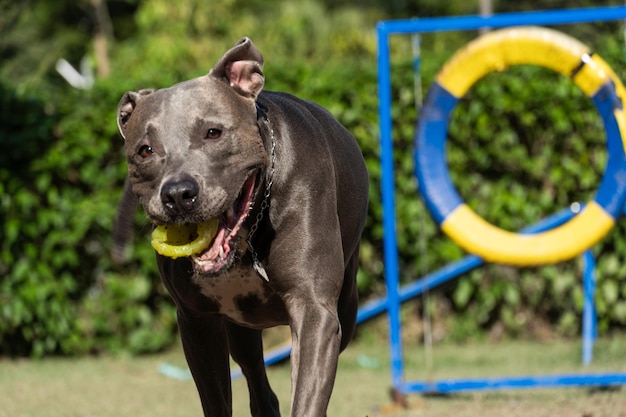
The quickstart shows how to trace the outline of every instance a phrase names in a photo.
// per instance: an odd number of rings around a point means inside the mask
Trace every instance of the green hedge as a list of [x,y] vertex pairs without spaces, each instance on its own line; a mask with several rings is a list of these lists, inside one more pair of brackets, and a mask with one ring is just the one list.
[[[115,118],[116,104],[125,90],[163,86],[204,73],[239,36],[210,19],[193,21],[193,32],[185,25],[162,25],[171,15],[165,1],[153,0],[137,11],[137,35],[115,46],[110,80],[99,80],[89,92],[63,88],[52,97],[27,94],[7,80],[0,81],[0,140],[4,148],[0,158],[0,277],[0,354],[33,356],[126,350],[136,353],[155,351],[173,344],[176,330],[173,305],[160,283],[148,237],[150,226],[141,210],[136,215],[134,240],[126,265],[116,265],[110,260],[111,229],[126,170]],[[448,157],[452,179],[467,203],[491,223],[514,231],[568,206],[573,201],[588,201],[597,187],[606,158],[602,124],[590,102],[569,81],[540,68],[522,67],[482,79],[456,107],[449,129]],[[267,89],[288,91],[328,107],[359,140],[370,174],[370,209],[362,244],[362,266],[357,279],[363,298],[384,295],[375,44],[372,26],[377,17],[352,9],[340,9],[331,14],[311,1],[299,11],[286,3],[276,10],[275,25],[267,29],[252,11],[227,10],[222,13],[235,15],[266,56]],[[441,314],[448,310],[447,336],[460,340],[500,328],[508,335],[525,335],[546,328],[568,336],[579,333],[582,299],[580,260],[539,268],[512,268],[490,264],[434,292]],[[392,41],[394,118],[398,229],[401,278],[405,284],[466,254],[436,228],[418,195],[411,152],[416,115],[409,41],[402,39]],[[626,325],[626,237],[622,221],[596,248],[600,330],[604,332]],[[441,64],[472,35],[436,34],[424,41],[424,83],[427,87]],[[623,76],[622,51],[618,39],[605,37],[598,52]],[[296,47],[298,59],[288,49],[271,49],[281,40]],[[184,36],[186,42],[163,42]],[[199,33],[212,33],[209,43]],[[340,22],[350,22],[349,31]]]
[[127,268],[115,267],[109,259],[111,225],[125,172],[121,140],[116,133],[114,104],[119,98],[117,89],[110,85],[99,85],[90,92],[71,91],[61,100],[46,103],[16,95],[3,83],[0,88],[2,118],[0,132],[3,143],[9,142],[0,170],[0,194],[3,216],[0,267],[3,278],[0,284],[0,353],[15,355],[57,353],[69,354],[126,348],[136,351],[156,350],[171,342],[174,336],[172,309],[159,286],[150,251],[140,245]]

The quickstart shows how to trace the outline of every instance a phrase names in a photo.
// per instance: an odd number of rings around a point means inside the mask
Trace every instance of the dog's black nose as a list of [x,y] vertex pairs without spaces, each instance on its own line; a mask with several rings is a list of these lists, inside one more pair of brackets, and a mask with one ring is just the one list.
[[162,203],[166,211],[171,214],[177,214],[186,213],[192,210],[198,199],[198,195],[200,190],[197,182],[192,179],[182,179],[184,180],[170,181],[162,186],[160,194]]

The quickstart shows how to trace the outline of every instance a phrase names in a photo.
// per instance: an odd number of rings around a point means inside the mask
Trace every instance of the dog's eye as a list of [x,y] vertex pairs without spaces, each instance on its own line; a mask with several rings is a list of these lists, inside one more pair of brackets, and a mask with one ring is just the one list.
[[206,135],[206,139],[217,139],[221,137],[222,131],[222,130],[215,128],[209,128]]
[[147,145],[144,145],[140,147],[138,151],[138,155],[145,159],[145,158],[149,158],[154,152],[153,148],[151,146]]

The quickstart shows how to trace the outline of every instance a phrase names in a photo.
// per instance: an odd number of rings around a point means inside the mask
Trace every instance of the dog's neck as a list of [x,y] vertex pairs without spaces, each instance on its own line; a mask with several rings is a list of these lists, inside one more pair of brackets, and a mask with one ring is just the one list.
[[[253,267],[259,276],[269,283],[269,278],[252,244],[253,237],[258,227],[264,216],[269,216],[268,211],[270,203],[271,193],[271,188],[273,183],[275,170],[276,154],[275,150],[276,146],[276,140],[271,123],[267,114],[268,108],[257,101],[255,102],[257,113],[257,122],[260,134],[263,139],[264,145],[269,155],[269,166],[266,171],[265,180],[265,190],[259,211],[253,224],[250,229],[246,242],[253,262]],[[269,144],[264,134],[266,128],[269,135]]]

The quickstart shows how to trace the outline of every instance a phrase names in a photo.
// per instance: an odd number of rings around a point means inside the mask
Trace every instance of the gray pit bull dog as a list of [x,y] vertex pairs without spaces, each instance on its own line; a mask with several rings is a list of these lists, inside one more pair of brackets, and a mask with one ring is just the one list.
[[242,39],[220,59],[207,75],[163,89],[127,92],[119,102],[118,124],[125,141],[131,188],[154,225],[198,224],[219,218],[219,225],[211,244],[200,253],[174,259],[157,254],[157,262],[164,283],[174,299],[184,351],[206,416],[230,416],[232,411],[229,365],[229,353],[241,367],[250,391],[250,408],[253,416],[279,416],[278,400],[269,385],[263,360],[262,329],[287,323],[292,333],[291,414],[295,416],[325,416],[331,394],[339,355],[354,335],[357,306],[356,278],[360,240],[368,204],[368,176],[360,149],[351,134],[320,106],[284,93],[264,91],[263,58],[249,39]]

